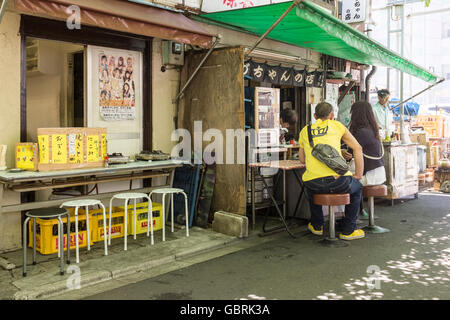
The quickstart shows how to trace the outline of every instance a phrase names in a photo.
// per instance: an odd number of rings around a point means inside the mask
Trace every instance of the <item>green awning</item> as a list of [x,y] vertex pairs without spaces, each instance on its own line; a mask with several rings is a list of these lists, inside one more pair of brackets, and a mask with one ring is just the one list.
[[[303,1],[282,20],[269,34],[267,38],[307,48],[320,53],[345,59],[363,64],[389,67],[394,68],[434,84],[437,80],[437,77],[423,68],[403,58],[397,54],[336,18],[319,6],[307,1]],[[195,19],[206,23],[219,25],[261,36],[288,8],[293,2],[285,2],[276,4],[198,15]]]

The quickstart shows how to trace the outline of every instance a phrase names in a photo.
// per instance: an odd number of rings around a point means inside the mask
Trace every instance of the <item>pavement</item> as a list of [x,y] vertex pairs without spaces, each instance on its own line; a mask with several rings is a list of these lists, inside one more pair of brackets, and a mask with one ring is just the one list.
[[304,226],[295,229],[295,234],[300,235],[299,239],[293,239],[285,232],[264,238],[266,242],[224,254],[217,253],[250,242],[254,239],[232,244],[228,247],[205,254],[211,256],[190,265],[145,279],[134,279],[127,284],[85,296],[86,300],[172,300],[176,299],[195,300],[351,300],[450,300],[450,194],[434,193],[421,193],[418,199],[399,201],[392,207],[388,201],[377,201],[375,205],[376,215],[380,217],[374,221],[377,225],[390,229],[390,233],[376,234],[366,234],[365,238],[348,242],[348,247],[332,248],[319,244],[321,237],[304,231]]
[[[155,232],[155,245],[151,246],[146,234],[138,235],[137,241],[128,236],[128,251],[123,251],[123,238],[113,239],[108,256],[103,255],[103,242],[96,243],[89,252],[85,247],[80,249],[80,265],[70,264],[75,273],[59,276],[59,260],[56,255],[45,256],[38,254],[38,262],[36,266],[31,265],[32,253],[28,248],[28,277],[22,277],[22,251],[0,254],[0,265],[11,269],[0,268],[0,299],[208,299],[304,299],[308,300],[353,299],[450,299],[450,235],[450,195],[436,192],[421,193],[418,200],[399,201],[392,207],[386,202],[376,202],[376,224],[391,229],[389,233],[368,235],[363,239],[352,241],[346,248],[331,248],[320,246],[318,237],[308,233],[304,224],[293,230],[302,237],[294,240],[285,232],[259,238],[260,225],[249,231],[249,237],[243,240],[196,227],[190,228],[190,237],[186,239],[185,230],[179,229],[172,233],[166,229],[166,242],[161,241],[161,231]],[[368,289],[367,284],[373,274],[377,274],[381,289]],[[75,290],[79,280],[82,290]],[[75,256],[73,250],[70,257],[74,261]]]
[[37,265],[32,265],[32,249],[28,248],[27,277],[22,277],[23,250],[0,254],[1,264],[9,269],[0,268],[0,299],[30,300],[35,299],[46,299],[52,297],[58,297],[77,288],[78,284],[82,288],[93,286],[98,286],[103,283],[157,268],[172,265],[176,262],[202,253],[221,248],[238,240],[237,238],[214,232],[210,229],[204,229],[197,227],[192,227],[188,238],[184,229],[177,229],[171,234],[169,226],[166,230],[166,241],[162,243],[162,231],[155,231],[155,245],[150,245],[150,239],[144,234],[137,235],[137,239],[133,240],[133,236],[128,236],[128,250],[124,252],[123,238],[112,239],[112,243],[108,248],[108,256],[104,256],[104,249],[103,242],[96,242],[89,251],[85,248],[80,248],[80,263],[75,265],[75,250],[71,250],[71,265],[65,265],[66,271],[65,275],[60,275],[59,270],[60,260],[56,254],[48,255],[37,254]]

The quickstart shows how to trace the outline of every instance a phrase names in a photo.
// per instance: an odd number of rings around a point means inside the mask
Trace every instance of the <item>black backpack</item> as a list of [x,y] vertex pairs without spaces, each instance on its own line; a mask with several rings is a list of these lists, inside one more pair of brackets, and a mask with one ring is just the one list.
[[347,163],[343,157],[339,153],[336,149],[331,146],[327,144],[318,144],[314,146],[313,140],[311,132],[311,125],[309,125],[307,129],[308,131],[308,137],[310,145],[312,149],[312,156],[313,156],[338,174],[339,175],[345,175],[349,171],[349,167]]

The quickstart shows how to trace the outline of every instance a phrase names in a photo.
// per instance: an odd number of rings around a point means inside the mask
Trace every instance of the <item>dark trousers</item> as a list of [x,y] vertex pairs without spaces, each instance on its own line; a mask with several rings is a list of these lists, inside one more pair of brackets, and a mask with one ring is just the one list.
[[362,184],[356,179],[350,176],[340,176],[337,180],[333,176],[325,177],[304,182],[310,204],[311,212],[311,223],[315,229],[319,229],[323,226],[324,222],[322,206],[314,204],[313,198],[313,194],[346,193],[350,194],[350,204],[345,206],[345,216],[343,220],[342,233],[347,235],[352,233],[356,228],[356,222],[362,196]]

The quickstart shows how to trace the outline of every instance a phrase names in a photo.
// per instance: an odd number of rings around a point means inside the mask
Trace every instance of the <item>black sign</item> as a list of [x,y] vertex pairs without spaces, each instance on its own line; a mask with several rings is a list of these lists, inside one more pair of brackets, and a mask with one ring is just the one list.
[[317,87],[324,87],[325,85],[326,80],[326,76],[325,72],[321,72],[317,71],[315,73],[315,77],[314,86]]
[[293,74],[294,70],[293,68],[289,69],[285,68],[281,68],[280,75],[279,85],[293,85],[293,80],[294,76]]
[[294,68],[290,68],[279,66],[270,66],[265,63],[259,63],[249,60],[244,63],[243,71],[245,76],[251,77],[254,81],[273,83],[271,84],[285,85],[315,87],[324,87],[326,82],[326,73],[321,71],[306,72],[306,70],[295,70]]
[[308,87],[314,87],[315,85],[316,73],[315,71],[313,72],[306,72],[305,82],[305,86]]
[[282,70],[282,68],[281,67],[271,66],[267,66],[266,73],[265,82],[271,83],[274,84],[278,84],[280,79],[280,74]]
[[244,63],[243,72],[244,76],[248,76],[251,77],[250,73],[252,69],[251,66],[252,62],[250,61],[248,61]]
[[251,66],[250,76],[256,81],[263,82],[266,74],[267,66],[265,63],[260,63],[252,62],[250,66]]
[[293,85],[301,87],[305,85],[305,77],[306,71],[304,70],[297,70],[293,69]]

